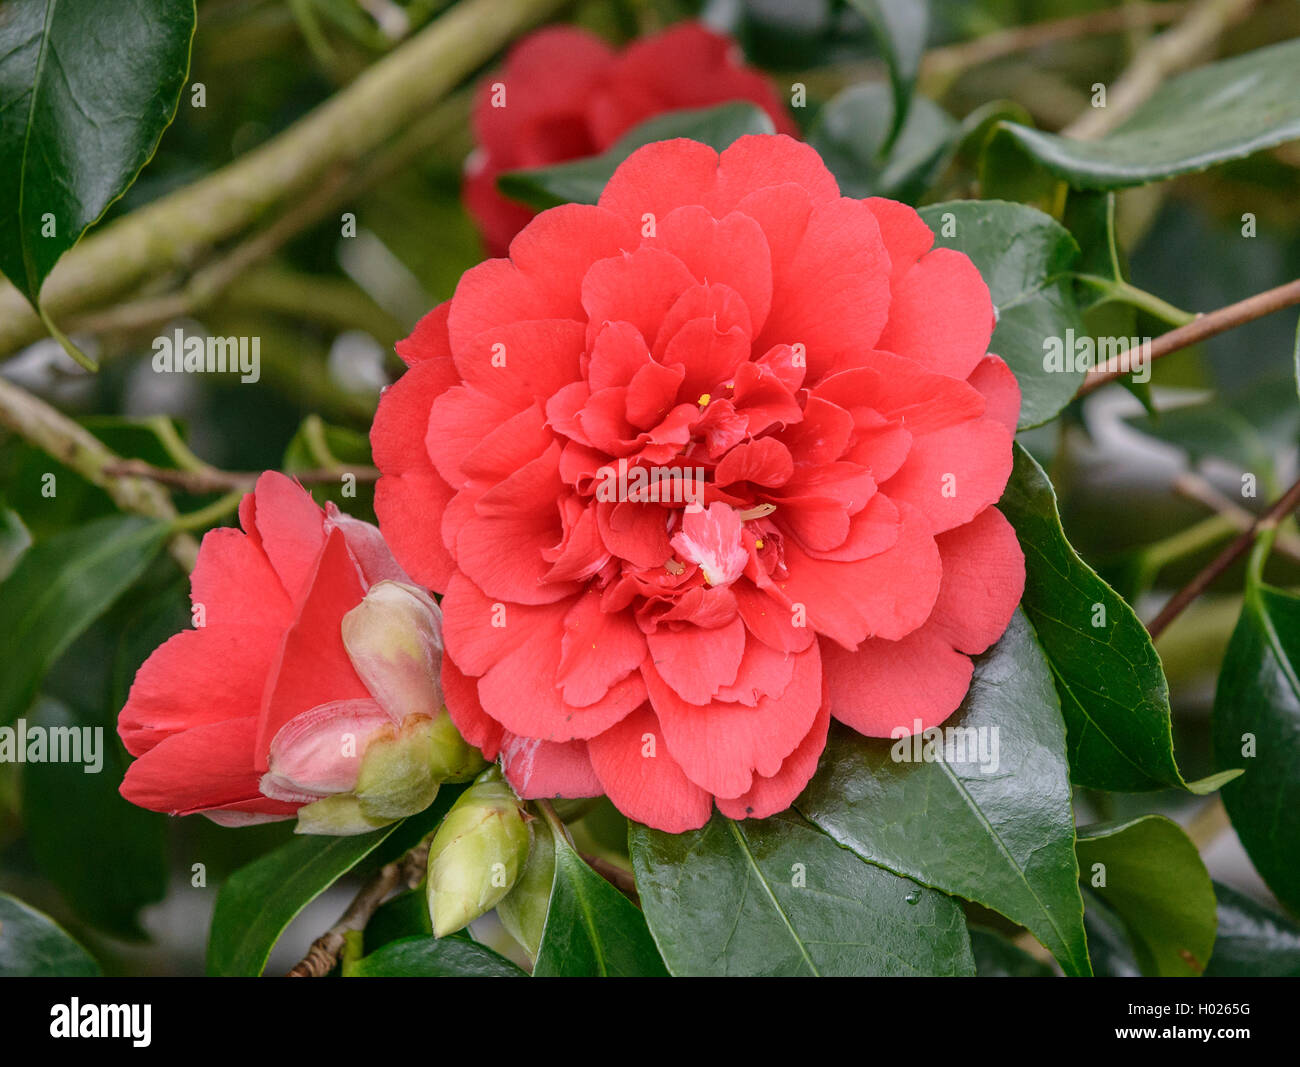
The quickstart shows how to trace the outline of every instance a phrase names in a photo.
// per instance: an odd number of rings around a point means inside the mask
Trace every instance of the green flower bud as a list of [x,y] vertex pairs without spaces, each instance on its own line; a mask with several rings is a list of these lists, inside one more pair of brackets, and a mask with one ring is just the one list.
[[351,794],[335,794],[305,805],[298,809],[295,833],[341,836],[365,833],[395,821],[390,818],[373,818],[363,811],[357,798]]
[[409,717],[395,736],[376,738],[369,743],[362,758],[355,793],[362,813],[370,818],[397,819],[422,811],[432,803],[438,791],[439,781],[432,772],[437,738],[435,720],[422,716]]
[[342,638],[352,664],[375,700],[399,723],[414,715],[434,718],[443,705],[440,681],[442,645],[440,608],[426,593],[412,586],[385,579],[372,585],[361,602],[342,618]]
[[470,781],[485,768],[486,762],[478,749],[471,745],[461,736],[444,707],[434,719],[431,726],[432,744],[430,763],[434,780],[438,782],[463,782]]
[[492,909],[515,885],[529,853],[530,832],[517,797],[501,775],[500,769],[493,764],[455,801],[430,844],[427,887],[429,909],[435,936],[441,937],[456,931]]

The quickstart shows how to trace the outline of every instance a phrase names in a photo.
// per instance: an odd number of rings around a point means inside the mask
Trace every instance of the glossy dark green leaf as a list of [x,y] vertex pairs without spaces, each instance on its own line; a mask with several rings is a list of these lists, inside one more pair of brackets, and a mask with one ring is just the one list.
[[977,975],[981,977],[1054,977],[1055,973],[1048,964],[1034,957],[998,933],[979,927],[970,927],[970,934]]
[[844,89],[822,108],[808,138],[836,178],[843,195],[858,198],[881,196],[912,202],[918,199],[934,176],[958,130],[960,125],[939,107],[924,97],[916,99],[898,136],[885,152],[892,115],[888,90],[881,84],[867,83]]
[[914,86],[926,44],[929,20],[929,0],[849,0],[850,4],[863,15],[871,27],[889,67],[894,100],[893,116],[889,134],[890,140],[900,132],[909,116]]
[[969,975],[975,971],[962,911],[950,898],[861,860],[792,812],[764,820],[735,822],[717,814],[700,830],[674,835],[632,824],[629,837],[637,884],[651,930],[670,971],[676,976],[856,976]]
[[1159,815],[1146,815],[1132,820],[1079,828],[1077,849],[1082,880],[1122,920],[1142,973],[1149,976],[1198,976],[1204,971],[1215,942],[1215,897],[1211,881],[1194,845],[1177,824]]
[[439,939],[430,935],[408,937],[390,943],[357,961],[350,973],[352,977],[527,977],[526,972],[495,952],[470,940],[453,937]]
[[662,976],[666,973],[641,911],[619,891],[587,865],[562,836],[554,834],[554,878],[533,976],[578,976],[615,977]]
[[1079,250],[1072,236],[1052,218],[1026,205],[999,201],[950,201],[921,208],[921,216],[936,234],[936,246],[956,249],[970,257],[988,285],[998,318],[989,347],[1015,372],[1022,394],[1020,428],[1035,426],[1052,418],[1073,398],[1086,369],[1047,369],[1045,338],[1065,338],[1068,330],[1079,336],[1086,332],[1076,308],[1070,273]]
[[1095,140],[1076,140],[1014,124],[1004,124],[995,137],[1015,144],[1042,166],[1079,188],[1115,189],[1161,180],[1241,157],[1300,137],[1300,40],[1291,40],[1202,67],[1171,79],[1108,136]]
[[652,142],[677,138],[686,138],[704,143],[720,151],[742,136],[775,132],[770,117],[754,104],[734,102],[710,108],[678,111],[657,116],[633,128],[603,153],[596,156],[546,167],[508,172],[499,176],[498,185],[506,195],[537,208],[546,208],[569,202],[595,204],[614,170],[636,149]]
[[0,238],[0,270],[36,305],[42,282],[57,261],[125,190],[152,156],[163,132],[171,121],[188,74],[190,43],[195,23],[194,0],[160,0],[146,5],[130,0],[97,0],[93,4],[50,0],[8,0],[0,14]]
[[400,824],[394,824],[363,835],[342,837],[300,836],[236,872],[220,888],[213,917],[208,948],[207,973],[216,976],[260,976],[275,943],[292,920],[310,902],[374,851]]
[[1094,976],[1100,977],[1140,977],[1142,972],[1137,963],[1133,946],[1122,920],[1105,902],[1085,888],[1083,894],[1085,905],[1084,919]]
[[1228,886],[1215,882],[1214,889],[1217,900],[1218,932],[1210,964],[1205,973],[1207,977],[1300,977],[1300,925]]
[[88,953],[48,916],[10,895],[0,892],[0,978],[25,977],[91,977],[100,975],[99,965]]
[[1078,785],[1114,791],[1142,791],[1165,787],[1187,788],[1195,792],[1211,792],[1234,774],[1230,771],[1193,783],[1185,783],[1174,759],[1168,688],[1160,661],[1148,634],[1128,604],[1079,557],[1064,536],[1051,483],[1032,457],[1016,444],[1013,472],[999,507],[1015,528],[1026,557],[1026,586],[1022,605],[1033,624],[1055,679],[1066,724],[1071,780]]
[[[125,939],[144,939],[138,919],[140,908],[162,899],[167,890],[166,817],[128,803],[117,791],[126,769],[115,734],[76,715],[69,708],[44,698],[25,719],[29,727],[41,728],[47,737],[61,736],[77,743],[71,752],[83,761],[29,763],[23,768],[22,787],[26,840],[41,871],[56,885],[79,916],[99,928]],[[88,739],[92,747],[82,749]]]
[[1213,718],[1213,731],[1216,759],[1245,767],[1240,778],[1224,787],[1222,796],[1232,824],[1257,870],[1280,901],[1294,912],[1300,909],[1300,774],[1300,598],[1261,583],[1258,574],[1263,548],[1256,548],[1256,564],[1248,581],[1241,615],[1229,643],[1218,682]]
[[168,536],[166,524],[137,517],[111,516],[42,540],[26,552],[0,588],[0,601],[6,608],[0,615],[0,649],[21,650],[21,655],[11,655],[0,677],[0,724],[10,721],[29,707],[40,681],[64,649],[114,601],[142,573]]
[[963,730],[950,762],[940,741],[925,760],[924,735],[893,742],[867,739],[845,728],[834,729],[817,774],[795,805],[807,818],[863,859],[937,889],[978,902],[1030,930],[1060,962],[1067,974],[1089,973],[1074,850],[1074,828],[1065,751],[1065,731],[1048,667],[1028,621],[1017,611],[1004,637],[977,661],[969,695],[945,726]]
[[426,890],[421,886],[400,893],[381,905],[366,925],[364,933],[365,948],[371,953],[390,943],[404,938],[432,936],[432,924],[428,908]]

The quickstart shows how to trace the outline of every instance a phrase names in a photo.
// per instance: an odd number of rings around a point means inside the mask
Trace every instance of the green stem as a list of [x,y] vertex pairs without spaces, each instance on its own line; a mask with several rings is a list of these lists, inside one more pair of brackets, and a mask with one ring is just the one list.
[[178,516],[169,524],[172,531],[190,531],[207,528],[236,509],[245,494],[244,490],[234,490],[202,508]]
[[58,341],[65,351],[72,359],[89,372],[94,373],[98,371],[99,367],[96,361],[84,354],[54,322],[43,304],[37,304],[37,310],[40,320],[53,338]]
[[1240,525],[1229,516],[1214,514],[1181,531],[1145,547],[1141,552],[1145,562],[1155,574],[1171,563],[1196,553],[1240,532]]
[[1090,274],[1076,274],[1077,280],[1104,293],[1098,303],[1119,302],[1135,307],[1170,325],[1177,326],[1185,325],[1195,319],[1195,315],[1178,308],[1164,300],[1122,279],[1112,279]]

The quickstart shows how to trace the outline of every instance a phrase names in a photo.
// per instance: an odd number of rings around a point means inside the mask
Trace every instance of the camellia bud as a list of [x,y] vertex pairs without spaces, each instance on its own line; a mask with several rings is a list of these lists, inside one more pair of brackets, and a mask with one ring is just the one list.
[[441,937],[457,931],[493,908],[513,888],[529,855],[530,832],[519,801],[495,764],[482,773],[449,810],[430,845],[427,886],[428,902],[435,936]]
[[372,585],[361,602],[342,618],[342,639],[355,670],[373,697],[398,722],[404,722],[412,715],[435,718],[443,705],[440,681],[442,645],[441,611],[429,595],[410,584],[385,579]]
[[370,818],[396,819],[424,810],[436,797],[440,781],[432,773],[435,742],[435,721],[424,716],[412,716],[406,720],[397,734],[391,737],[379,737],[371,741],[362,759],[355,790],[361,811]]
[[431,725],[432,745],[430,755],[430,765],[434,780],[438,782],[469,782],[485,768],[486,762],[478,749],[468,743],[461,735],[444,707],[434,719]]

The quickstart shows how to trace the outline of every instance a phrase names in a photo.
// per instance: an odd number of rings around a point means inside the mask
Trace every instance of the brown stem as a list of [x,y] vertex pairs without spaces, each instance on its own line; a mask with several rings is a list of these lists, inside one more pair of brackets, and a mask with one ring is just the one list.
[[1297,480],[1276,502],[1245,531],[1232,542],[1188,583],[1176,592],[1146,628],[1153,639],[1157,637],[1222,574],[1241,556],[1249,550],[1260,532],[1276,526],[1300,505],[1300,480]]
[[922,58],[921,77],[948,80],[969,69],[1025,51],[1064,41],[1115,33],[1135,29],[1147,29],[1174,22],[1186,15],[1193,5],[1186,0],[1167,2],[1139,3],[1006,28],[968,41],[932,49]]
[[[86,429],[39,398],[0,376],[0,423],[106,492],[121,510],[165,521],[176,521],[177,513],[168,495],[150,480],[128,473],[116,473],[115,469],[125,461]],[[174,535],[169,543],[169,552],[187,571],[192,569],[197,558],[198,544],[187,532]]]
[[403,886],[410,889],[416,888],[423,877],[427,862],[429,845],[426,841],[401,857],[387,864],[366,882],[340,918],[327,932],[313,942],[304,958],[286,973],[288,977],[324,977],[333,969],[343,948],[348,933],[362,931],[381,905],[393,891]]
[[[212,468],[197,470],[181,470],[155,467],[143,461],[134,459],[121,459],[104,467],[106,476],[144,478],[198,495],[253,487],[260,472],[228,471]],[[289,475],[305,485],[333,482],[348,474],[353,475],[357,481],[368,482],[376,480],[380,473],[376,468],[365,466],[342,466],[335,468],[323,468],[294,472]]]
[[629,871],[596,855],[584,853],[580,856],[593,870],[635,903],[639,903],[639,896],[634,875]]
[[1060,133],[1064,136],[1079,140],[1093,140],[1104,136],[1133,114],[1138,107],[1153,95],[1167,77],[1185,68],[1203,54],[1228,26],[1244,17],[1257,0],[1200,0],[1182,20],[1138,49],[1130,63],[1108,90],[1106,106],[1089,109]]
[[[1134,358],[1126,354],[1090,370],[1077,395],[1084,396],[1129,372],[1138,370],[1164,355],[1187,347],[1274,312],[1300,303],[1300,278],[1214,311],[1197,316],[1193,321],[1159,336],[1141,347]],[[1126,368],[1122,365],[1131,359],[1136,361]]]

